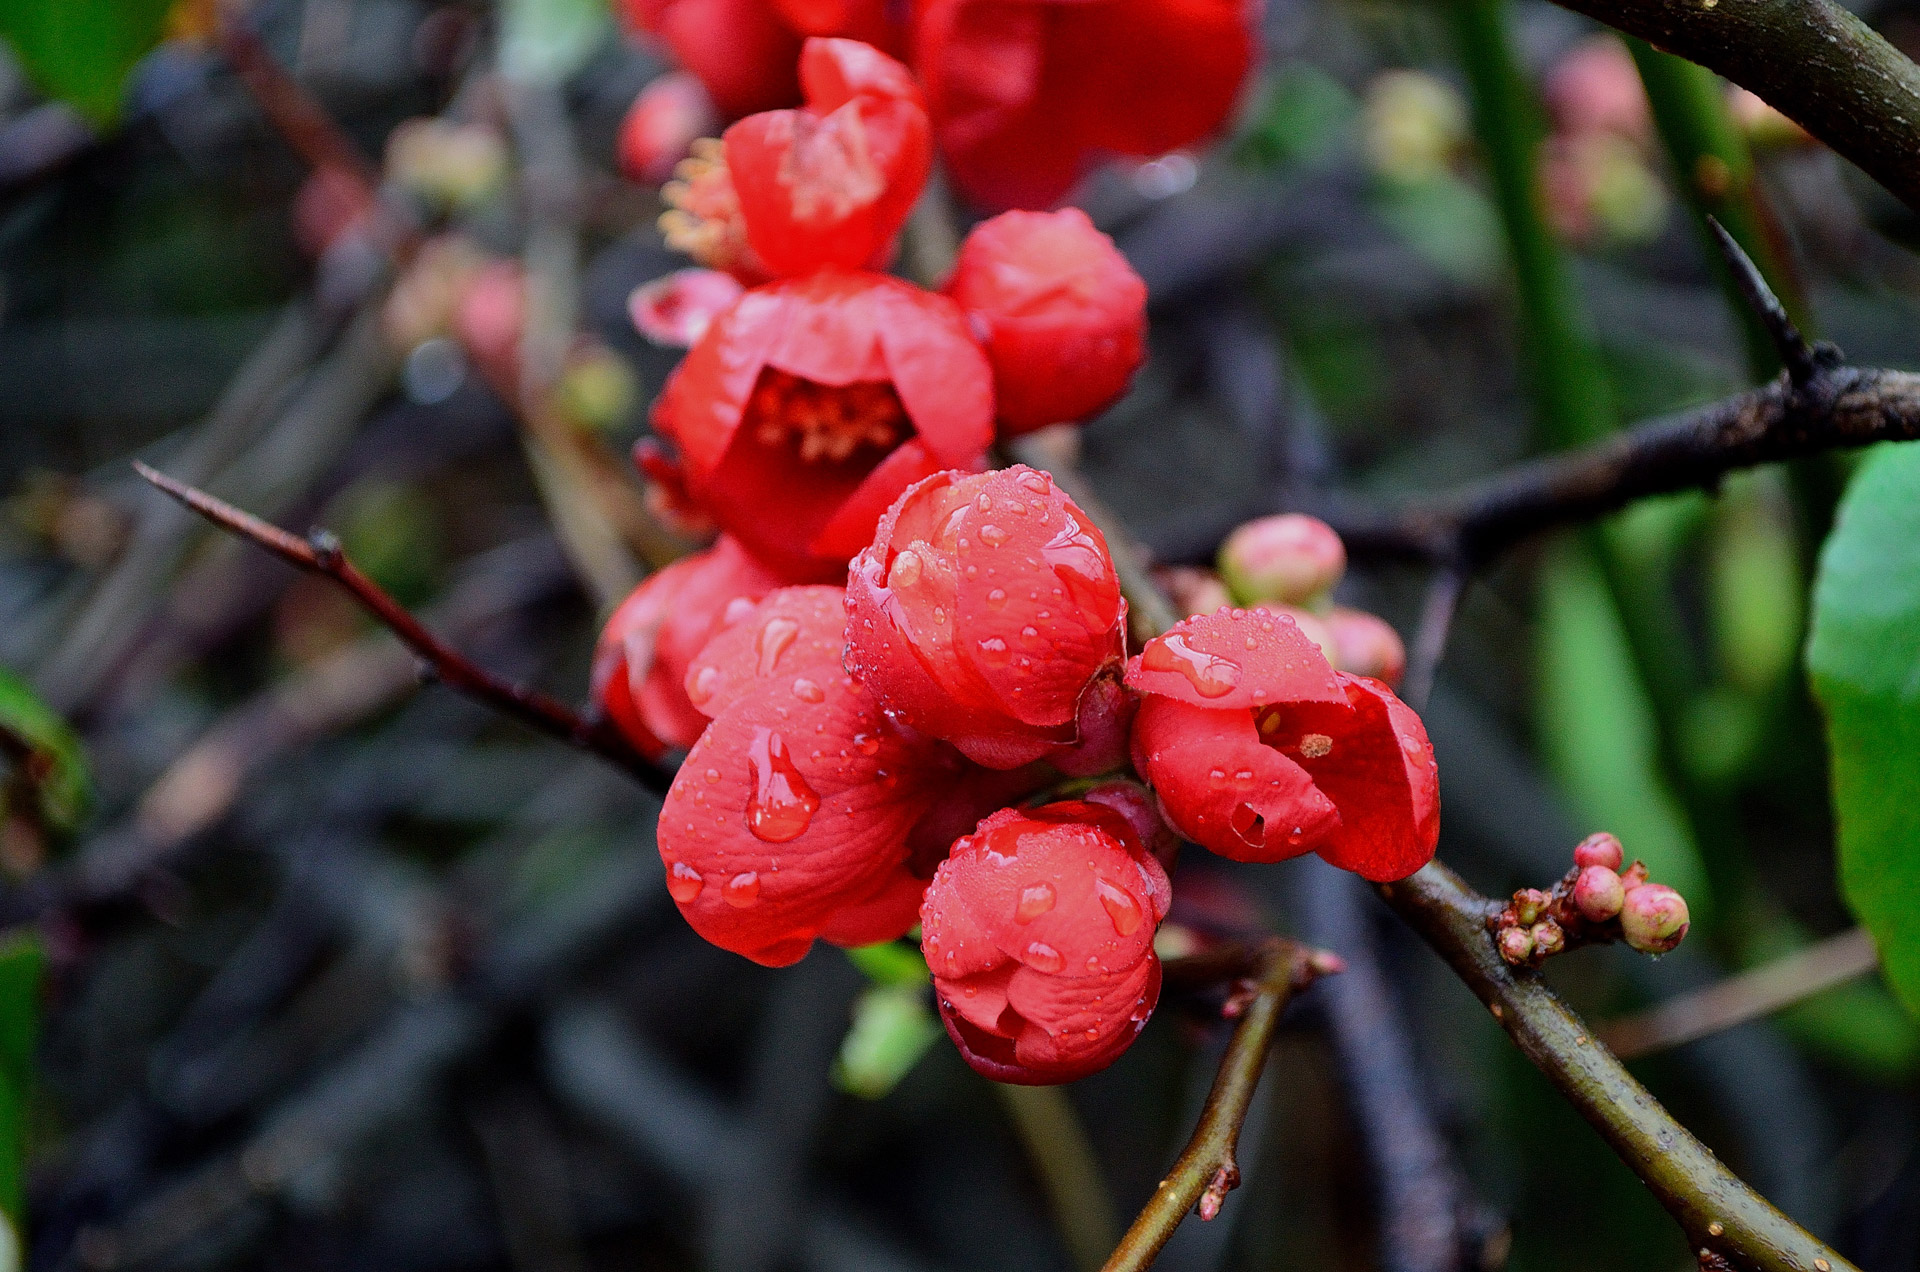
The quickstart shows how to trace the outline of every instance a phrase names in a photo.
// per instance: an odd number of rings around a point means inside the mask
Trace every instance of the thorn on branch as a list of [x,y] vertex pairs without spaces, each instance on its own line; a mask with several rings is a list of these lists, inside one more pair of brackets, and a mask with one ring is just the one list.
[[[1770,336],[1795,388],[1805,387],[1831,360],[1837,360],[1837,351],[1828,345],[1819,350],[1810,347],[1749,255],[1717,219],[1709,215],[1707,221],[1713,236],[1743,298],[1754,311]],[[1830,356],[1821,356],[1827,349],[1832,351]]]

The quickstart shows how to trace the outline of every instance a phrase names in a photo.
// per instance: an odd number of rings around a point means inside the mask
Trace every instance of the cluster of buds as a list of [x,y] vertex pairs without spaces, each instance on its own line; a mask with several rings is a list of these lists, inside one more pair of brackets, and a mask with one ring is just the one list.
[[731,119],[797,104],[808,86],[793,70],[805,42],[819,36],[861,41],[896,57],[909,58],[923,86],[934,139],[958,191],[983,208],[1046,207],[1057,203],[1097,159],[1115,154],[1145,159],[1192,145],[1218,130],[1232,109],[1257,50],[1258,0],[1080,0],[1068,7],[1045,0],[842,0],[827,6],[780,0],[624,0],[628,28],[665,48],[684,69],[662,77],[637,96],[620,134],[620,163],[635,179],[655,181],[686,153],[703,116]]
[[[638,745],[657,747],[665,700],[651,674],[636,685],[627,668],[675,649],[686,664],[679,691],[695,739],[666,799],[657,830],[670,894],[691,925],[711,942],[769,966],[796,962],[816,940],[854,946],[898,938],[917,920],[942,1019],[957,1048],[978,1071],[1009,1083],[1063,1082],[1103,1068],[1125,1050],[1155,1007],[1162,976],[1153,938],[1172,901],[1166,866],[1176,834],[1236,860],[1271,862],[1311,852],[1375,881],[1402,878],[1430,859],[1438,833],[1437,772],[1422,723],[1381,681],[1337,671],[1291,618],[1272,610],[1227,607],[1182,621],[1129,658],[1118,574],[1102,533],[1044,471],[1021,466],[979,474],[947,469],[914,483],[889,506],[840,585],[775,585],[733,541],[664,573],[656,595],[636,596],[609,625],[596,688],[605,711]],[[1068,780],[1100,778],[1076,798],[1049,797]]]
[[1685,899],[1668,885],[1649,882],[1647,867],[1638,859],[1623,868],[1624,854],[1620,841],[1610,833],[1598,832],[1575,848],[1573,868],[1551,890],[1521,889],[1487,922],[1501,957],[1512,966],[1538,965],[1549,957],[1577,946],[1622,941],[1637,951],[1658,955],[1678,947],[1688,930],[1690,919]]

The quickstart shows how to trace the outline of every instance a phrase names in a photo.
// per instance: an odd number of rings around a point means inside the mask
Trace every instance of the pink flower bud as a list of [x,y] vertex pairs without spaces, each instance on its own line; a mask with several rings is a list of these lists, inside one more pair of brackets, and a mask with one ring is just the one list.
[[1589,865],[1582,869],[1575,883],[1572,895],[1575,906],[1583,917],[1594,923],[1604,922],[1619,914],[1624,903],[1625,891],[1619,875],[1613,870],[1601,865]]
[[1620,917],[1624,936],[1628,945],[1639,951],[1655,954],[1668,952],[1679,945],[1688,930],[1690,918],[1686,902],[1677,891],[1663,884],[1642,884],[1627,892]]
[[1576,865],[1580,867],[1603,866],[1612,871],[1620,870],[1624,857],[1623,848],[1619,840],[1610,832],[1598,832],[1588,837],[1575,847],[1573,856]]
[[1537,889],[1522,889],[1513,894],[1512,906],[1518,923],[1529,926],[1535,923],[1545,912],[1551,901],[1551,897],[1546,893]]
[[1519,965],[1528,961],[1534,951],[1534,937],[1527,928],[1514,927],[1504,929],[1499,933],[1497,941],[1498,949],[1502,959],[1512,965]]
[[1636,859],[1633,863],[1620,872],[1624,890],[1630,892],[1635,888],[1647,882],[1649,877],[1649,872],[1644,862]]
[[689,153],[695,140],[718,133],[723,120],[700,81],[689,72],[677,71],[658,76],[640,92],[624,117],[618,135],[616,156],[622,171],[630,180],[656,186],[672,176],[676,165]]
[[1394,628],[1378,616],[1368,612],[1336,606],[1325,615],[1323,621],[1332,639],[1334,650],[1331,660],[1338,669],[1354,674],[1375,677],[1393,686],[1397,685],[1404,671],[1406,658],[1404,644]]
[[1178,613],[1191,617],[1210,613],[1232,605],[1232,597],[1225,585],[1213,571],[1192,566],[1171,566],[1154,569],[1154,577]]
[[1535,958],[1544,958],[1561,952],[1565,947],[1565,935],[1558,923],[1549,918],[1534,925],[1530,932]]
[[1273,602],[1301,605],[1322,600],[1344,573],[1346,558],[1344,545],[1330,526],[1314,517],[1297,514],[1283,514],[1256,519],[1238,527],[1223,544],[1218,559],[1219,571],[1236,597],[1246,604]]

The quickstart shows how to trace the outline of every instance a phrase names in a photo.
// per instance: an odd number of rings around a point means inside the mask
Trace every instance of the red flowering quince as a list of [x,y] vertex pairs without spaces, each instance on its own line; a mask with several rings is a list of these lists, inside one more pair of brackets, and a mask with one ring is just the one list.
[[1083,703],[1119,710],[1119,695],[1088,694],[1102,673],[1116,673],[1124,656],[1125,608],[1113,563],[1101,533],[1043,472],[1018,466],[978,475],[944,471],[915,484],[886,513],[871,544],[854,559],[848,573],[848,668],[876,694],[891,716],[913,728],[947,739],[976,763],[1007,770],[1061,751],[1086,734],[1100,733],[1099,722],[1083,718]]
[[1113,243],[1079,209],[1051,212],[1009,212],[982,222],[967,235],[944,290],[968,315],[993,365],[996,412],[1004,435],[1016,435],[1050,424],[1088,419],[1122,395],[1145,353],[1147,288]]
[[1131,740],[1136,768],[1153,787],[1171,826],[1193,841],[1235,860],[1271,862],[1313,851],[1331,863],[1378,882],[1406,877],[1432,858],[1439,817],[1437,777],[1432,748],[1418,716],[1379,681],[1336,671],[1292,619],[1268,610],[1225,609],[1184,620],[1153,641],[1127,664],[1126,685],[1143,695]]
[[791,105],[800,98],[794,65],[806,36],[843,36],[899,53],[905,33],[890,15],[888,0],[622,0],[622,15],[628,28],[661,43],[679,64],[701,79],[716,106],[729,118]]
[[667,750],[691,746],[706,726],[708,716],[695,709],[683,685],[691,662],[735,607],[750,605],[784,582],[730,536],[721,536],[710,549],[682,558],[646,578],[609,617],[595,652],[591,683],[593,699],[640,751],[655,759]]
[[1142,847],[1128,819],[1109,807],[1084,802],[1063,802],[1029,810],[1004,809],[982,820],[974,833],[958,840],[928,886],[921,912],[922,942],[947,1030],[969,1064],[984,1075],[1008,1083],[1041,1084],[1070,1081],[1104,1068],[1129,1046],[1156,1004],[1162,975],[1152,938],[1171,901],[1171,887],[1158,861]]
[[1222,127],[1257,51],[1258,0],[918,0],[914,7],[911,59],[925,90],[939,146],[959,191],[987,207],[1047,207],[1061,198],[1096,160],[1109,154],[1147,157],[1199,142]]
[[830,269],[750,290],[714,319],[669,380],[653,409],[654,430],[678,448],[678,464],[654,450],[642,449],[641,466],[681,500],[700,507],[759,556],[796,580],[838,577],[848,557],[870,540],[881,513],[907,486],[943,468],[980,466],[993,432],[991,375],[985,357],[953,302],[887,276]]

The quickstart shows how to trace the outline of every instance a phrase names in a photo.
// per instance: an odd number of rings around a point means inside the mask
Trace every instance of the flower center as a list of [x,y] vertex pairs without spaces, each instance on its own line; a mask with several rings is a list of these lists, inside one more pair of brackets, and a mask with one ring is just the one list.
[[745,421],[761,444],[778,448],[794,438],[802,462],[843,462],[864,446],[889,451],[912,432],[912,425],[898,395],[889,382],[865,381],[838,386],[824,385],[771,368],[763,369],[745,413]]
[[659,226],[668,246],[713,269],[728,270],[740,267],[757,273],[760,265],[747,239],[738,197],[725,160],[722,141],[705,137],[693,143],[690,155],[675,168],[677,179],[662,187],[662,199],[671,206],[659,216]]
[[1255,723],[1261,742],[1297,759],[1316,760],[1327,757],[1335,749],[1332,735],[1305,727],[1300,720],[1290,718],[1293,714],[1278,704],[1256,709]]

